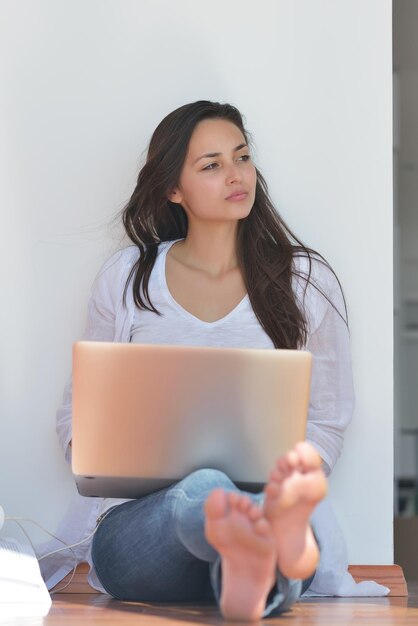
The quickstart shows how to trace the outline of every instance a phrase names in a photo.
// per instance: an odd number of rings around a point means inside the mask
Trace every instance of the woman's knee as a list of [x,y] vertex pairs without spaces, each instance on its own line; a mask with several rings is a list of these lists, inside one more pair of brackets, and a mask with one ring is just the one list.
[[198,494],[202,494],[202,492],[208,492],[216,488],[223,488],[227,490],[237,490],[234,484],[231,480],[225,473],[220,470],[211,468],[203,468],[194,471],[181,480],[176,486],[192,496],[194,493]]

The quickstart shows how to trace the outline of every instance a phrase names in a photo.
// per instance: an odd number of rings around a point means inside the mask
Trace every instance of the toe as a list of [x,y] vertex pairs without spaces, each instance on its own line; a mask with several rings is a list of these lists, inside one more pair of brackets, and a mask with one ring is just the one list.
[[265,486],[264,491],[267,496],[271,498],[275,498],[276,497],[280,494],[281,490],[280,485],[276,483],[272,482],[270,483],[269,483]]
[[270,474],[269,476],[269,480],[275,482],[280,482],[282,479],[283,475],[281,471],[277,468],[274,468]]
[[254,504],[252,504],[247,514],[250,521],[255,522],[262,517],[262,510],[258,505]]
[[248,496],[244,495],[242,496],[241,496],[238,502],[237,507],[240,511],[244,513],[248,511],[251,506],[252,502],[250,498]]
[[319,469],[322,464],[321,458],[313,446],[307,442],[300,442],[295,448],[295,450],[298,454],[302,470],[306,472],[315,469]]
[[221,489],[214,489],[210,494],[206,500],[204,506],[205,513],[208,518],[214,519],[224,517],[227,511],[227,494]]
[[[291,462],[289,462],[289,453],[283,457],[279,460],[278,465],[279,470],[281,474],[280,482],[281,482],[290,476],[294,470],[294,469]],[[290,456],[290,461],[292,461],[292,456]]]
[[277,468],[283,478],[287,476],[290,473],[291,469],[287,460],[287,457],[283,457],[278,461],[277,466]]
[[271,527],[269,523],[264,517],[260,517],[254,524],[254,528],[258,535],[263,536],[265,537],[270,535],[271,533]]
[[289,468],[292,470],[297,469],[299,466],[299,455],[297,451],[295,450],[291,450],[286,454],[285,458]]
[[235,509],[237,509],[239,504],[240,499],[240,495],[238,493],[234,492],[228,492],[227,495],[227,500],[230,510]]

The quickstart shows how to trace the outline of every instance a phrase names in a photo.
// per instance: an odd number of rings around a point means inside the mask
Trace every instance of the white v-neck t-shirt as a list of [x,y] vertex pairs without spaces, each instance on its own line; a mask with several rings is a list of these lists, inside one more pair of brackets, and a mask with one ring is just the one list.
[[252,307],[247,293],[236,307],[225,316],[213,322],[207,322],[198,318],[185,309],[174,299],[169,290],[166,279],[166,258],[168,252],[175,241],[160,244],[157,258],[150,277],[149,288],[149,293],[152,304],[163,315],[159,316],[153,312],[136,308],[131,331],[131,341],[136,343],[239,348],[255,348],[274,349],[273,342],[261,326]]

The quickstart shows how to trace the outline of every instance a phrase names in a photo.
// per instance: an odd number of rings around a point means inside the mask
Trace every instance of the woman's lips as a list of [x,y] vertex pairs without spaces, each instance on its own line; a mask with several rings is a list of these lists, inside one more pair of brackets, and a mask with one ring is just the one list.
[[240,192],[232,195],[225,199],[232,201],[239,201],[244,199],[248,196],[247,192]]

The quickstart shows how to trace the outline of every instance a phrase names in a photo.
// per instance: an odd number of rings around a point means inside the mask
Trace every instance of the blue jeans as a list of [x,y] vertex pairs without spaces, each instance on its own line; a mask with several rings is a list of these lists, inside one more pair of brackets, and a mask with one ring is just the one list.
[[[116,599],[143,602],[219,602],[221,586],[220,554],[207,542],[204,533],[204,512],[203,505],[209,494],[215,488],[220,487],[228,491],[239,491],[232,481],[221,471],[203,468],[192,473],[179,482],[165,489],[115,507],[102,520],[93,538],[92,559],[97,574],[105,590]],[[265,616],[279,613],[289,608],[311,581],[288,580],[277,571],[276,585],[270,593],[266,603]],[[260,494],[247,494],[260,505],[264,496]]]

